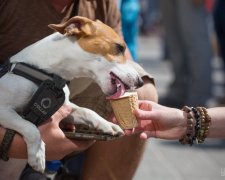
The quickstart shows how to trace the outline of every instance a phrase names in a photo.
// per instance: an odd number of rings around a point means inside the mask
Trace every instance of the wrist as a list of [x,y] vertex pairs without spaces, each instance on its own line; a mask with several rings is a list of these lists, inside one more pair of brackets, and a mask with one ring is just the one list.
[[180,112],[180,117],[179,115],[180,119],[179,118],[180,126],[180,132],[179,139],[180,139],[186,135],[187,129],[187,116],[185,112],[181,110],[179,110]]

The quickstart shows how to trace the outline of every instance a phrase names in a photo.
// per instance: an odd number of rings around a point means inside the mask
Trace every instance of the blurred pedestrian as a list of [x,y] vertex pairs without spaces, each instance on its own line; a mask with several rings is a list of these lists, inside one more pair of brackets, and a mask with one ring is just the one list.
[[157,0],[140,0],[140,22],[141,20],[140,27],[140,31],[141,35],[149,35],[150,33],[155,31],[157,27],[156,27],[159,22],[160,13],[159,12],[159,1]]
[[[218,0],[215,2],[213,14],[214,24],[216,34],[219,47],[220,53],[220,55],[223,61],[223,71],[225,75],[225,1],[223,0]],[[218,98],[218,103],[221,104],[225,104],[225,94],[224,92],[224,96],[219,99]],[[224,83],[224,91],[225,89],[225,81]]]
[[204,7],[204,1],[198,0],[171,0],[169,1],[161,0],[160,4],[162,12],[162,18],[167,40],[169,53],[174,75],[174,79],[170,86],[168,94],[159,100],[161,104],[173,107],[182,107],[183,104],[190,104],[194,106],[201,105],[206,105],[207,100],[211,97],[211,88],[212,84],[211,77],[212,70],[211,65],[212,55],[213,57],[212,49],[210,43],[206,18],[206,10]]

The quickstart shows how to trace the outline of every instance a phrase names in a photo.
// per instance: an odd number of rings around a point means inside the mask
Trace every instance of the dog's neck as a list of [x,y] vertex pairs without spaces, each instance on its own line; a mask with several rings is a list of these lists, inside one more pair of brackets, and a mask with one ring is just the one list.
[[17,62],[23,62],[28,64],[33,65],[48,72],[57,74],[63,78],[67,80],[71,80],[75,77],[82,77],[84,73],[87,77],[87,72],[83,73],[84,59],[90,59],[90,56],[94,56],[93,55],[84,51],[79,45],[76,41],[76,38],[71,36],[71,37],[64,36],[58,33],[55,33],[29,46],[21,51],[12,57],[11,56],[10,62],[14,63]]

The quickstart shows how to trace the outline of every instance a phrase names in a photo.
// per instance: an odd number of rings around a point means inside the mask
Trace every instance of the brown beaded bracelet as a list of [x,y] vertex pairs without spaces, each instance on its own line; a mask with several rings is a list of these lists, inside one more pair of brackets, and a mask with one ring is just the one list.
[[196,108],[200,115],[201,123],[201,128],[197,135],[196,140],[197,143],[203,143],[207,136],[208,136],[209,130],[211,123],[211,117],[209,116],[207,111],[205,107],[198,107]]
[[193,114],[192,113],[192,109],[190,107],[186,106],[185,106],[181,109],[186,113],[187,121],[187,128],[186,135],[178,141],[182,144],[188,144],[193,145],[193,138],[194,134],[195,130],[194,132],[195,119]]

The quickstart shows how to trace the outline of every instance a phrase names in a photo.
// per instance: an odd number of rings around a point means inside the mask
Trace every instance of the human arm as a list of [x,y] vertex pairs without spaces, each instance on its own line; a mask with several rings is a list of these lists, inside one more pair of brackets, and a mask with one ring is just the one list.
[[[45,142],[46,146],[46,159],[49,160],[61,159],[65,156],[73,152],[79,152],[84,150],[94,143],[94,141],[76,141],[66,138],[59,126],[59,124],[71,111],[70,107],[64,106],[63,106],[48,120],[44,123],[42,124],[38,127],[40,131],[42,139]],[[9,152],[9,157],[14,158],[18,158],[23,159],[27,158],[27,148],[25,142],[20,134],[16,134],[10,147]],[[0,143],[1,143],[4,136],[6,130],[4,128],[0,127]]]
[[225,138],[225,107],[214,107],[216,108],[211,108],[207,109],[208,113],[211,118],[211,126],[210,126],[208,138]]
[[[135,110],[135,114],[139,121],[139,127],[134,131],[143,131],[140,136],[141,138],[146,139],[152,137],[163,139],[180,139],[186,134],[187,126],[187,120],[184,112],[179,109],[166,107],[150,101],[139,101],[139,109]],[[209,131],[208,138],[225,138],[225,107],[218,107],[216,108],[211,108],[207,109],[208,113],[211,118],[211,125]]]

